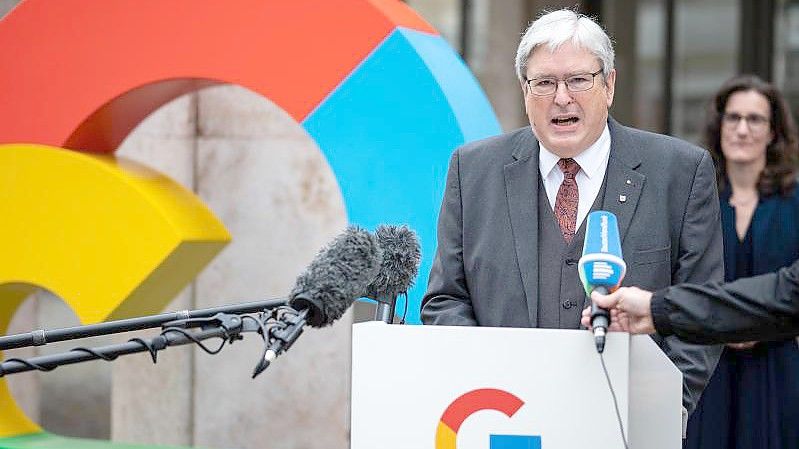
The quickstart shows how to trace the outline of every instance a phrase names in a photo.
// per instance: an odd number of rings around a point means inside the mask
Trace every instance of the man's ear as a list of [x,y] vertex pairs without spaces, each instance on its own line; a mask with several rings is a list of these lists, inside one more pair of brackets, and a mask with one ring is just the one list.
[[616,71],[614,67],[610,72],[605,80],[606,89],[607,103],[608,109],[612,106],[615,90]]

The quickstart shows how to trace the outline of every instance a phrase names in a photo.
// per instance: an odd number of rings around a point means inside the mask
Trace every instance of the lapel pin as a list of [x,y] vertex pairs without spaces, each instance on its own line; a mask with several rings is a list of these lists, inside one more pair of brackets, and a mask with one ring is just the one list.
[[621,203],[625,203],[627,199],[627,196],[625,195],[619,195],[619,202]]

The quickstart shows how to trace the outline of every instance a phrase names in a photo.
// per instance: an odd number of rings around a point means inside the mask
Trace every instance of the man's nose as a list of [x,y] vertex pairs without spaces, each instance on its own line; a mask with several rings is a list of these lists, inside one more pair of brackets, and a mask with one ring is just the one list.
[[555,104],[560,105],[566,105],[572,102],[573,98],[571,97],[570,93],[567,88],[565,82],[561,80],[557,82],[554,100]]

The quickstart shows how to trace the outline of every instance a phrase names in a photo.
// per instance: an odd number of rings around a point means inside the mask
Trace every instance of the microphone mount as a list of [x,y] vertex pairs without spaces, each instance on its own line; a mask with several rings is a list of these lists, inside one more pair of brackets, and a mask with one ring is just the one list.
[[266,325],[271,327],[267,333],[268,337],[265,341],[265,347],[259,362],[254,369],[252,376],[254,378],[260,374],[283,352],[288,350],[302,333],[307,320],[310,309],[304,309],[299,312],[289,307],[285,307],[277,309],[274,316],[266,321]]
[[[91,348],[79,347],[65,352],[26,359],[10,358],[0,363],[0,377],[16,373],[32,371],[51,371],[58,367],[93,360],[113,361],[120,356],[148,351],[154,364],[157,362],[157,353],[169,347],[195,343],[206,353],[215,354],[221,351],[226,344],[231,344],[244,338],[243,333],[258,333],[264,341],[264,353],[256,368],[253,377],[263,372],[274,358],[289,349],[302,332],[308,309],[298,311],[287,306],[282,305],[256,313],[234,314],[221,312],[209,317],[202,317],[172,320],[163,323],[161,333],[152,339],[133,338],[124,343]],[[214,338],[222,339],[221,344],[213,350],[202,342]]]
[[394,319],[397,296],[391,295],[383,295],[374,300],[377,302],[375,310],[375,321],[382,321],[389,324],[392,324]]
[[42,346],[50,343],[112,334],[165,326],[165,323],[198,318],[212,317],[220,313],[242,314],[271,309],[286,304],[286,298],[266,300],[242,303],[195,310],[187,310],[106,322],[49,330],[42,329],[29,332],[6,336],[0,336],[0,351],[31,346]]

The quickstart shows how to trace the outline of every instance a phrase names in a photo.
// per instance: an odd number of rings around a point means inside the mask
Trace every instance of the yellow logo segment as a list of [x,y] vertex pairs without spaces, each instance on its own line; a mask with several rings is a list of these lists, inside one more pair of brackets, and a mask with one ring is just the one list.
[[[114,156],[94,155],[34,144],[0,144],[0,247],[4,256],[0,259],[0,334],[5,334],[10,319],[19,304],[36,286],[48,289],[68,303],[83,324],[157,313],[230,241],[230,235],[221,223],[195,195],[167,177],[138,163]],[[0,378],[0,437],[41,430],[17,408],[8,391],[4,380]]]

